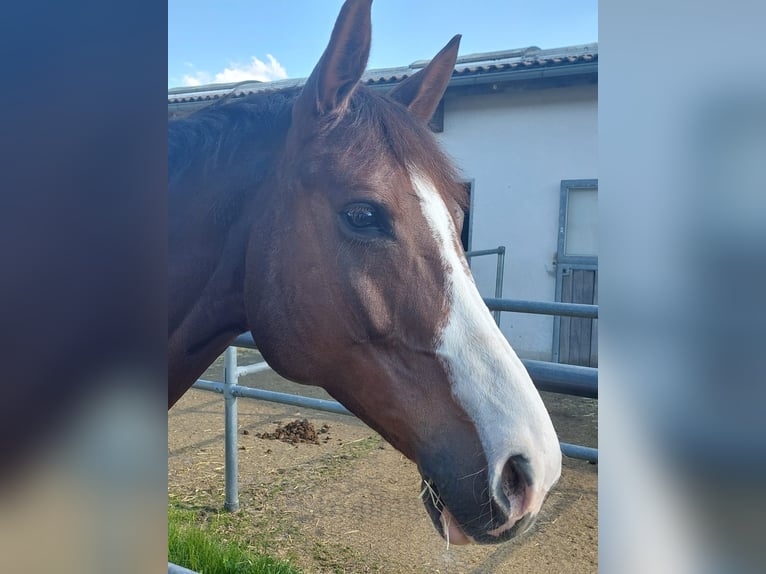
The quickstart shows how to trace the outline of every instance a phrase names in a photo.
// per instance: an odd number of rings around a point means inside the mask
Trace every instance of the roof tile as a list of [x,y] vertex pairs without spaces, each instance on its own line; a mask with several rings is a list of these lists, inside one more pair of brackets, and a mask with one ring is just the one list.
[[[479,76],[521,67],[526,68],[564,66],[598,60],[598,43],[582,45],[543,50],[533,46],[528,48],[466,55],[458,58],[453,77]],[[216,84],[191,88],[175,88],[169,91],[168,104],[199,102],[217,99],[232,92],[236,96],[302,85],[306,78],[263,82],[252,81],[233,84]],[[368,70],[361,79],[366,85],[382,85],[396,83],[415,73],[427,64],[428,60],[422,60],[402,67]]]

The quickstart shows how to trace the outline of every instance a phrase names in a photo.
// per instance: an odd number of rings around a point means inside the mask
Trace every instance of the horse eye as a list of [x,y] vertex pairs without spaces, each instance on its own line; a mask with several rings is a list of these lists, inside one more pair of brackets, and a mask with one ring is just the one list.
[[377,210],[372,205],[366,204],[355,204],[346,208],[343,213],[347,223],[353,228],[362,230],[371,228],[378,229],[382,228],[382,222]]

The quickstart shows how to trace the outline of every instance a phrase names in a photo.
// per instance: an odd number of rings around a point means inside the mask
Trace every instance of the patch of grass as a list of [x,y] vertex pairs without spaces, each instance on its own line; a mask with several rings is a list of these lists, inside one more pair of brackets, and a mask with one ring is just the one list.
[[209,522],[197,511],[170,507],[168,513],[168,560],[174,563],[204,574],[300,574],[299,570],[288,562],[278,560],[253,550],[241,541],[231,538],[221,538],[221,531],[228,531],[241,518],[234,515],[219,515]]

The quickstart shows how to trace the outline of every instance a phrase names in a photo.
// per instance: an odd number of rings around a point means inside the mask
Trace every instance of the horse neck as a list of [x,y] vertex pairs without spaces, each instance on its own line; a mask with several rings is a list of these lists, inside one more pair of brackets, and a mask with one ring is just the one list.
[[[171,189],[169,204],[169,238],[168,245],[169,279],[168,400],[171,407],[216,358],[220,355],[236,336],[247,330],[243,291],[246,248],[260,210],[249,209],[248,205],[257,202],[263,185],[249,186],[247,196],[241,194],[241,185],[223,183],[232,181],[231,174],[222,169],[220,173],[208,173],[203,181],[217,183],[207,186],[203,183],[199,189]],[[263,158],[255,158],[256,163],[263,164]],[[239,217],[246,212],[248,217]]]

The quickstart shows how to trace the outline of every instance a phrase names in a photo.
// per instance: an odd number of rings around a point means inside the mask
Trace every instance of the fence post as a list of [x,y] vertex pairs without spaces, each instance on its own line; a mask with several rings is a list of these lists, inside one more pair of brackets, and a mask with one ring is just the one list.
[[224,359],[224,367],[225,371],[224,384],[225,418],[225,510],[232,512],[239,510],[238,489],[238,444],[237,429],[238,425],[237,406],[237,398],[232,391],[233,386],[237,384],[238,375],[237,370],[237,347],[228,347],[225,352]]
[[[504,275],[505,252],[506,250],[505,246],[499,246],[497,249],[497,266],[496,275],[495,298],[500,299],[502,298]],[[500,311],[492,311],[496,323],[499,327],[500,322]]]

